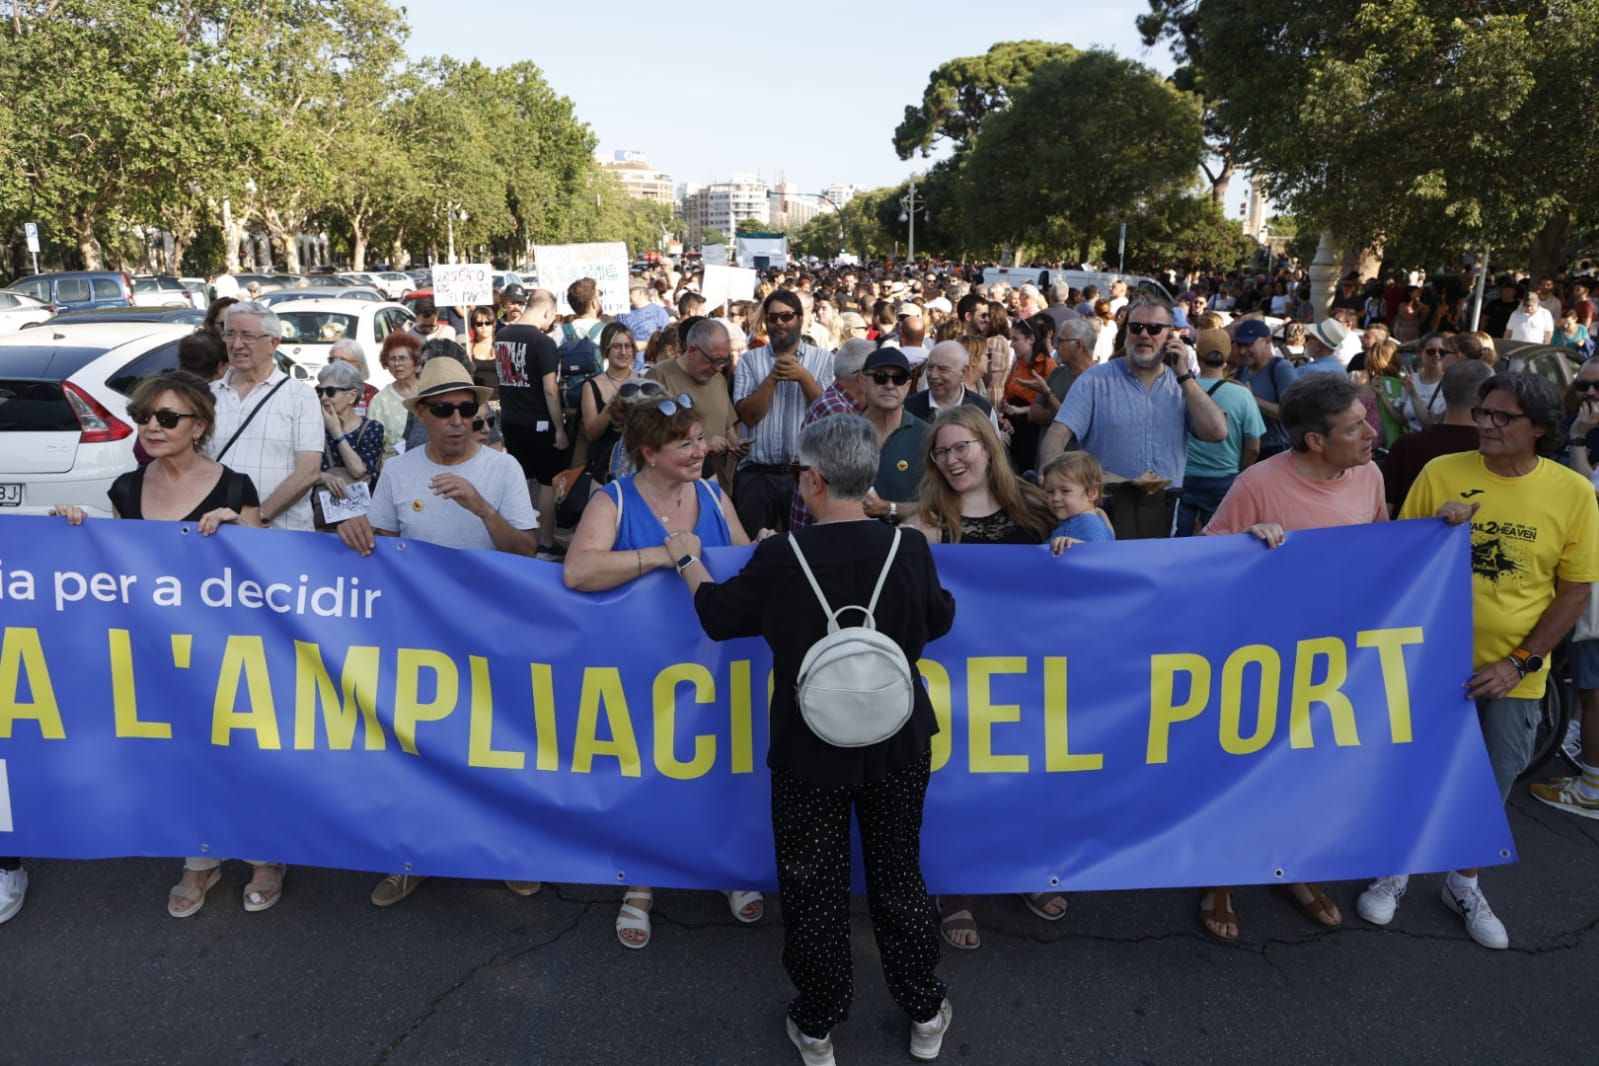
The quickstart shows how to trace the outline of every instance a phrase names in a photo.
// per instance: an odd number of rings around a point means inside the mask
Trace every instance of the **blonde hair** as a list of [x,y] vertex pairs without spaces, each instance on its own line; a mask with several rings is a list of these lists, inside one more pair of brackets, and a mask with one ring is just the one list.
[[1096,503],[1102,495],[1104,484],[1104,474],[1102,466],[1092,454],[1085,451],[1068,451],[1057,456],[1044,466],[1040,473],[1040,482],[1046,485],[1050,476],[1058,476],[1081,487]]
[[1003,511],[1014,521],[1042,540],[1052,528],[1045,496],[1039,488],[1021,479],[1014,473],[1004,448],[988,416],[979,407],[961,404],[939,413],[926,436],[923,451],[923,472],[919,484],[918,501],[923,520],[939,529],[944,543],[960,543],[961,499],[934,462],[932,454],[939,432],[948,425],[967,429],[982,445],[988,457],[988,487]]

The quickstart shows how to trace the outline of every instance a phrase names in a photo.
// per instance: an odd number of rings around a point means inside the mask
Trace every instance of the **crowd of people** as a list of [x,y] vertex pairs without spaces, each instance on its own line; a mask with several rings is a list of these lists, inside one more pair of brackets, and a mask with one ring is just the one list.
[[[928,544],[1037,544],[1058,555],[1083,542],[1243,533],[1275,548],[1296,530],[1424,517],[1473,526],[1474,664],[1470,677],[1436,680],[1473,698],[1501,797],[1528,767],[1551,658],[1565,639],[1582,709],[1581,773],[1531,786],[1537,800],[1582,817],[1599,818],[1599,521],[1593,448],[1599,447],[1599,366],[1587,330],[1598,307],[1584,282],[1506,280],[1482,310],[1483,331],[1464,331],[1466,279],[1344,281],[1330,309],[1318,312],[1298,274],[1189,276],[1175,305],[1127,286],[983,285],[980,273],[852,268],[771,270],[752,299],[708,309],[692,278],[664,267],[631,280],[628,312],[607,321],[592,278],[557,294],[508,285],[490,307],[457,309],[470,331],[464,347],[429,305],[413,330],[389,334],[377,356],[393,383],[374,392],[360,345],[342,342],[313,387],[286,375],[275,360],[283,326],[266,305],[226,301],[180,349],[181,369],[142,381],[129,404],[140,460],[110,491],[113,516],[331,533],[364,556],[386,535],[557,562],[574,590],[615,589],[659,568],[682,574],[710,637],[765,636],[778,671],[769,756],[787,971],[800,993],[789,1009],[789,1035],[808,1064],[832,1062],[830,1031],[846,1017],[850,993],[847,910],[850,808],[859,817],[872,916],[892,994],[912,1021],[911,1053],[934,1058],[953,1013],[936,969],[941,942],[964,951],[981,945],[976,898],[927,898],[917,852],[933,719],[921,689],[905,724],[888,739],[859,749],[832,747],[810,730],[791,696],[805,650],[823,635],[826,617],[793,609],[815,592],[831,604],[865,604],[882,568],[878,624],[911,661],[951,625],[956,605],[940,585]],[[1503,949],[1510,939],[1471,869],[1447,875],[1440,894],[1478,944]],[[217,857],[188,858],[166,904],[177,919],[197,914],[221,876]],[[624,948],[648,945],[653,890],[636,884],[625,889],[614,928]],[[1354,908],[1366,922],[1389,925],[1410,882],[1399,870],[1361,891]],[[1198,900],[1201,927],[1224,943],[1241,937],[1231,887],[1211,886]],[[1568,394],[1527,369],[1526,348],[1505,341],[1562,348],[1578,369]],[[269,858],[253,861],[244,909],[262,911],[281,900],[287,869]],[[757,549],[741,575],[715,583],[698,559],[703,548],[754,543]],[[1342,910],[1318,885],[1282,888],[1313,924],[1339,926]],[[0,860],[0,922],[21,908],[27,875],[16,860]],[[397,872],[374,887],[373,904],[396,905],[426,879]],[[761,892],[728,885],[731,914],[754,923],[766,913]],[[1068,896],[1050,891],[1021,897],[1040,920],[1063,920]],[[540,889],[532,869],[505,883],[524,896]]]

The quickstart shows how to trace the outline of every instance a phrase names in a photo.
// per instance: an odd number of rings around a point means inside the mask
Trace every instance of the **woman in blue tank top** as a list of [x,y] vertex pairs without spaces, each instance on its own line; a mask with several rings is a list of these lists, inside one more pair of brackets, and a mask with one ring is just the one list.
[[[699,477],[708,451],[703,422],[687,393],[666,399],[655,382],[628,383],[618,389],[618,398],[632,405],[623,427],[623,446],[637,471],[596,489],[585,507],[564,559],[564,582],[570,588],[588,591],[613,589],[656,569],[675,568],[684,551],[673,550],[682,533],[691,533],[707,548],[750,543],[729,500],[714,482]],[[634,885],[627,890],[615,925],[622,946],[639,950],[649,943],[652,888]],[[733,916],[746,923],[758,921],[764,913],[763,896],[755,891],[727,892]]]

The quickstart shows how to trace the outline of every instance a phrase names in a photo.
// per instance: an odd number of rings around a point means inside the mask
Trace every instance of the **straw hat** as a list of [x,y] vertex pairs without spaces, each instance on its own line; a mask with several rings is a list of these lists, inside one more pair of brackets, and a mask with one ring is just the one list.
[[405,407],[414,413],[419,402],[440,395],[465,390],[472,391],[480,404],[486,402],[492,394],[491,388],[476,385],[467,369],[452,357],[440,356],[429,360],[423,368],[418,380],[418,387],[415,396],[404,401]]

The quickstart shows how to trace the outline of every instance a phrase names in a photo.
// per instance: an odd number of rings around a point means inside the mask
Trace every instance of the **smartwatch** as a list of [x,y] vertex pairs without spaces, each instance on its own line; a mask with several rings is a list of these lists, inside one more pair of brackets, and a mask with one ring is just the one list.
[[1509,654],[1507,658],[1517,670],[1519,675],[1524,678],[1529,674],[1539,672],[1544,666],[1543,657],[1534,654],[1522,647],[1518,647]]
[[691,554],[687,554],[677,560],[675,564],[677,573],[680,575],[690,566],[698,561],[697,556]]
[[1191,371],[1185,371],[1176,375],[1176,381],[1180,386],[1188,381],[1196,379],[1196,375]]
[[889,508],[886,519],[889,524],[897,526],[900,522],[900,518],[897,507],[897,502],[891,501],[889,504]]

